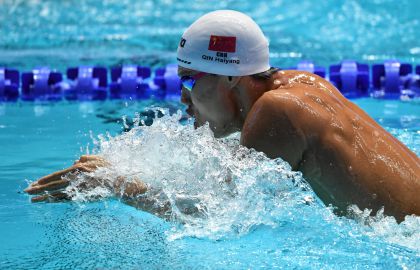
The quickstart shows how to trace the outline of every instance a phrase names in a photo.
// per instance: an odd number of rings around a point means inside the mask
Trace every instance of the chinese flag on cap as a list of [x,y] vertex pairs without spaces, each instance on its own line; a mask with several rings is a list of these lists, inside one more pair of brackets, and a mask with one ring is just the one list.
[[232,53],[236,51],[236,37],[232,36],[221,36],[211,35],[210,37],[208,49],[209,50],[213,51],[226,52]]

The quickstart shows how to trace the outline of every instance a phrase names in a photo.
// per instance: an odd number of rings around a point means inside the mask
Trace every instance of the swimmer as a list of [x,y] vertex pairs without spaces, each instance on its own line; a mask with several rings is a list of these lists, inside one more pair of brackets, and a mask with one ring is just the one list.
[[[187,113],[195,118],[195,128],[208,122],[216,137],[223,137],[235,132],[241,131],[241,144],[265,153],[270,158],[281,158],[289,163],[293,169],[301,172],[314,191],[326,205],[333,205],[337,214],[345,214],[350,205],[356,205],[361,209],[372,209],[374,213],[383,207],[385,215],[391,215],[401,222],[406,215],[420,215],[420,159],[404,145],[386,131],[362,110],[343,96],[337,89],[324,79],[308,72],[288,70],[283,72],[269,66],[268,42],[257,24],[249,17],[239,12],[223,10],[211,12],[198,19],[183,34],[177,50],[178,73],[183,83],[181,101],[188,106]],[[84,156],[71,167],[42,178],[24,190],[30,194],[38,194],[32,201],[41,201],[67,198],[61,190],[71,182],[65,175],[92,171],[101,166],[106,166],[106,161],[96,156]],[[122,181],[118,181],[110,187],[126,201],[139,208],[162,215],[167,209],[163,205],[159,210],[142,201],[132,199],[149,189],[137,179],[120,195]]]

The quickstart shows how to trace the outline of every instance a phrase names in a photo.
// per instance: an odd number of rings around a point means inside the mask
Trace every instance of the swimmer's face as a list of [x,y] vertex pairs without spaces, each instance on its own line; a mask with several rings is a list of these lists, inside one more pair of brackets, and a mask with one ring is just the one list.
[[[233,92],[231,89],[229,82],[228,77],[214,74],[206,74],[197,80],[191,92],[184,88],[182,88],[181,102],[188,106],[187,113],[195,118],[194,126],[198,127],[208,122],[216,137],[222,137],[239,130],[237,126],[237,115],[235,103],[233,100]],[[178,69],[178,74],[180,77],[185,76],[193,76],[199,73],[198,71],[191,70],[180,67]]]

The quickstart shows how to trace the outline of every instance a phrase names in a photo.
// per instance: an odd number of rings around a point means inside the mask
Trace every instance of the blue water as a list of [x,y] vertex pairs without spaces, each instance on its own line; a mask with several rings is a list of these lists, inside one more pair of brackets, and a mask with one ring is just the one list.
[[[143,108],[157,103],[149,101],[142,103],[61,103],[50,105],[17,103],[2,105],[0,109],[0,170],[0,230],[1,234],[0,253],[0,268],[50,269],[55,268],[111,268],[160,269],[164,268],[193,269],[296,268],[323,269],[384,269],[417,268],[420,263],[420,218],[412,218],[399,225],[393,219],[379,216],[370,221],[359,212],[354,219],[336,217],[322,204],[314,203],[307,205],[300,200],[309,192],[280,184],[282,199],[262,193],[254,186],[245,191],[251,196],[225,202],[240,208],[225,209],[222,204],[215,207],[218,212],[206,219],[189,221],[183,226],[176,222],[167,222],[110,198],[90,203],[78,200],[72,203],[31,204],[28,196],[21,192],[28,182],[50,172],[70,165],[80,154],[94,151],[99,135],[108,133],[118,139],[123,133],[127,140],[106,139],[110,144],[101,148],[106,155],[116,149],[120,152],[109,158],[120,159],[123,170],[132,156],[144,169],[153,169],[152,176],[159,179],[178,174],[189,178],[190,186],[203,187],[197,183],[204,173],[217,179],[217,173],[227,166],[235,168],[225,157],[230,148],[215,141],[206,130],[194,131],[190,123],[177,124],[177,117],[144,128],[143,133],[137,134],[124,133],[135,111],[140,112],[143,120],[150,120]],[[414,102],[390,101],[386,102],[369,99],[361,99],[356,102],[385,127],[418,154],[420,147],[420,106]],[[272,169],[270,161],[259,157],[255,166],[238,178],[238,182],[247,183],[250,174],[257,177],[262,185],[276,185],[277,179],[269,183],[267,179],[282,175]],[[174,113],[179,106],[175,102],[158,104]],[[136,143],[136,139],[145,140],[150,148],[143,151]],[[190,161],[184,159],[194,156],[194,149],[202,152]],[[172,157],[183,151],[190,151],[188,155]],[[207,191],[200,190],[198,194],[207,196]],[[226,141],[235,145],[235,137]],[[127,115],[125,122],[121,120],[120,115]],[[148,164],[153,158],[160,163]],[[255,161],[252,154],[246,162]],[[220,199],[217,194],[211,196],[215,200]]]
[[204,13],[217,9],[233,9],[246,12],[260,25],[270,41],[272,65],[283,67],[295,65],[301,59],[312,59],[318,64],[326,66],[348,58],[359,60],[368,63],[378,62],[390,58],[396,58],[414,64],[419,64],[420,56],[420,20],[418,13],[420,2],[415,0],[394,1],[390,0],[360,1],[349,0],[325,1],[286,1],[282,0],[262,1],[228,1],[144,0],[140,1],[122,0],[118,1],[84,0],[55,1],[51,0],[32,0],[28,1],[2,0],[0,7],[0,64],[29,69],[41,65],[48,65],[63,71],[66,67],[82,64],[101,64],[107,66],[124,63],[135,63],[154,66],[175,62],[175,53],[181,34],[187,26]]
[[[184,114],[160,118],[152,126],[130,129],[136,112],[150,125],[151,113],[145,107],[156,106],[168,108],[171,114],[183,108],[177,101],[163,102],[151,100],[142,102],[70,103],[65,102],[48,104],[30,103],[0,104],[0,269],[90,269],[95,268],[116,269],[339,269],[420,269],[420,218],[410,217],[399,225],[390,217],[376,216],[370,219],[366,212],[354,210],[354,218],[335,217],[329,208],[320,203],[297,174],[292,174],[285,163],[269,160],[250,151],[240,158],[234,154],[238,151],[237,134],[222,141],[214,140],[206,128],[194,131]],[[108,66],[124,63],[136,63],[155,67],[174,62],[175,52],[181,33],[188,25],[205,12],[221,8],[237,9],[246,12],[258,22],[270,40],[272,65],[290,67],[302,59],[310,59],[325,66],[349,57],[369,63],[395,58],[414,64],[420,63],[419,1],[335,1],[331,3],[319,1],[219,1],[215,2],[197,1],[20,1],[2,0],[0,6],[0,64],[26,69],[45,64],[63,71],[70,66],[82,64],[98,64]],[[32,204],[22,191],[29,182],[51,172],[68,166],[82,154],[94,151],[120,163],[112,173],[134,172],[142,167],[144,180],[166,183],[168,195],[181,192],[186,196],[200,197],[211,211],[206,219],[193,219],[180,215],[177,221],[168,222],[128,206],[105,194],[100,201],[85,202],[86,194],[82,194],[72,203]],[[420,156],[420,108],[418,100],[406,102],[358,99],[357,103],[384,127]],[[226,167],[232,170],[240,192],[229,198],[217,184]],[[213,184],[218,192],[203,188]]]

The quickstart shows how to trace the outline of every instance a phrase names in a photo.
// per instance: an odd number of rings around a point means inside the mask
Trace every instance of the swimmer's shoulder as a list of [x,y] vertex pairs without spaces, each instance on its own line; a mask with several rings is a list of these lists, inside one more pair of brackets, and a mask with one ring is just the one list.
[[274,74],[274,81],[272,89],[265,94],[268,96],[277,97],[277,102],[279,102],[280,96],[283,100],[283,102],[297,110],[301,109],[303,106],[311,111],[324,112],[327,117],[329,112],[333,111],[340,112],[344,115],[344,112],[356,111],[360,114],[364,114],[361,110],[355,107],[355,105],[342,95],[340,91],[333,85],[325,79],[315,74],[309,72],[296,70],[282,70]]
[[244,123],[244,128],[253,121],[262,121],[266,122],[270,121],[277,122],[288,120],[296,129],[314,132],[328,132],[333,114],[332,112],[340,112],[340,116],[334,116],[339,120],[344,120],[344,118],[351,117],[348,113],[346,100],[335,88],[322,78],[309,72],[293,70],[282,70],[274,74],[274,80],[273,89],[263,94],[253,106]]
[[325,79],[315,74],[306,71],[294,70],[280,70],[274,74],[274,79],[273,90],[293,90],[294,95],[301,95],[302,99],[305,93],[317,93],[320,97],[325,96],[332,96],[336,99],[345,99],[337,89],[329,82]]
[[277,118],[286,116],[287,115],[291,115],[296,116],[309,102],[307,92],[313,92],[314,88],[312,84],[306,84],[301,82],[306,78],[309,80],[315,75],[309,72],[293,70],[280,70],[273,75],[273,83],[270,90],[264,93],[254,104],[247,118],[253,119],[256,118],[269,118],[273,121],[277,120]]
[[322,78],[309,72],[294,70],[280,70],[273,75],[273,83],[270,90],[264,93],[253,106],[253,111],[258,112],[265,111],[264,115],[272,114],[271,115],[291,114],[295,115],[305,107],[312,103],[311,95],[314,94],[322,98],[323,93],[318,93],[316,82]]
[[241,144],[247,147],[252,148],[265,153],[268,157],[273,158],[280,157],[285,160],[291,165],[293,169],[297,169],[303,153],[307,146],[304,133],[301,127],[300,121],[296,121],[295,115],[301,114],[297,111],[301,105],[299,99],[283,91],[272,90],[263,94],[252,107],[246,118],[242,129],[241,138]]
[[[272,90],[265,93],[257,100],[248,114],[243,125],[243,131],[246,131],[254,127],[257,121],[262,129],[268,129],[275,130],[276,133],[282,132],[289,133],[288,136],[297,131],[302,134],[313,132],[318,132],[321,127],[327,127],[326,124],[329,123],[329,115],[325,113],[326,109],[321,106],[308,96],[298,89],[290,88],[281,88]],[[247,132],[242,133],[246,136]]]

